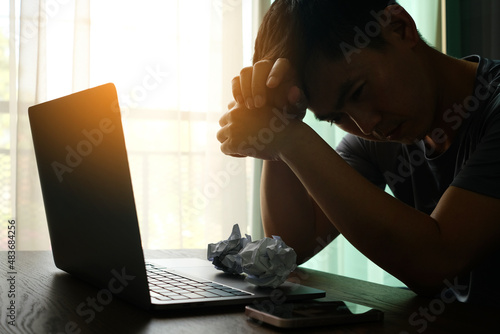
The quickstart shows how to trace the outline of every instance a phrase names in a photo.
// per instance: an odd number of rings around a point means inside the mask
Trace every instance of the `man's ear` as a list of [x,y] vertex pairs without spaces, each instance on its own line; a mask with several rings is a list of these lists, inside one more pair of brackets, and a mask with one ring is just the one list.
[[410,14],[400,5],[391,5],[386,7],[384,11],[387,18],[389,18],[389,23],[384,30],[385,34],[385,38],[390,41],[398,41],[408,43],[412,47],[418,44],[421,39],[414,21]]

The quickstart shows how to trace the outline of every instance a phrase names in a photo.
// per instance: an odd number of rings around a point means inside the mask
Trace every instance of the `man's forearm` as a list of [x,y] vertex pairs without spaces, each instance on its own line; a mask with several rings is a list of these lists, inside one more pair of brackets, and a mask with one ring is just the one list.
[[444,246],[440,242],[441,235],[436,221],[429,216],[406,205],[385,193],[360,175],[310,129],[302,126],[293,139],[294,146],[282,152],[281,158],[298,177],[311,195],[340,232],[358,249],[382,267],[407,283],[419,278],[419,274],[431,276],[427,273],[438,273],[443,261],[438,256]]

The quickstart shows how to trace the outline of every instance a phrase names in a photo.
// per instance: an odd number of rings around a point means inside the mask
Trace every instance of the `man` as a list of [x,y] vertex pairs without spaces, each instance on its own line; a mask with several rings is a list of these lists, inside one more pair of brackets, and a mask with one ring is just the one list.
[[[500,64],[477,56],[459,60],[444,55],[423,42],[412,18],[401,6],[386,1],[276,0],[264,18],[256,43],[253,67],[245,68],[233,82],[234,103],[220,121],[221,129],[217,135],[223,153],[237,157],[250,156],[264,160],[261,193],[263,223],[266,235],[279,235],[298,252],[299,259],[307,260],[317,247],[317,238],[332,240],[340,233],[369,258],[418,293],[430,295],[451,287],[460,301],[488,301],[500,295],[494,288],[498,275],[500,236],[500,104],[498,84],[500,80]],[[302,121],[304,100],[318,119],[333,123],[349,133],[336,150],[332,149],[309,127]],[[395,199],[383,191],[386,184],[392,189]]]

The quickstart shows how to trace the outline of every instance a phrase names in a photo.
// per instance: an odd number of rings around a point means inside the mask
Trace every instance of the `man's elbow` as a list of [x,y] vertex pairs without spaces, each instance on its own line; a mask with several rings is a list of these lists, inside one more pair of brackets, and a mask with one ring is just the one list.
[[405,282],[410,290],[421,296],[432,298],[452,299],[455,300],[456,296],[454,292],[461,294],[466,295],[469,287],[468,284],[460,283],[457,275],[454,279],[450,279],[448,276],[440,275],[428,275],[427,277],[409,280]]

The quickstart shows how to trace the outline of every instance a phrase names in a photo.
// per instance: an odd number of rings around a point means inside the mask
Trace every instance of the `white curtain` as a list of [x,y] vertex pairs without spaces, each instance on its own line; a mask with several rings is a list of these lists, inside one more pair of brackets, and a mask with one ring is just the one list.
[[[2,195],[8,197],[8,214],[3,213],[2,222],[15,218],[18,226],[17,249],[34,250],[50,248],[45,215],[27,115],[28,106],[108,82],[116,83],[120,103],[136,201],[144,248],[205,248],[208,243],[228,238],[233,224],[238,223],[244,232],[250,233],[250,202],[253,160],[225,157],[220,151],[216,136],[218,121],[231,97],[230,81],[244,65],[249,65],[252,54],[252,28],[255,5],[249,0],[102,0],[11,0],[7,12],[0,15],[9,19],[10,50],[18,54],[17,81],[12,72],[9,78],[10,90],[18,95],[10,94],[10,125],[2,123],[2,133],[10,133],[9,148],[1,151],[3,161],[11,162],[10,175],[2,175]],[[17,57],[11,51],[9,59],[11,66]]]

